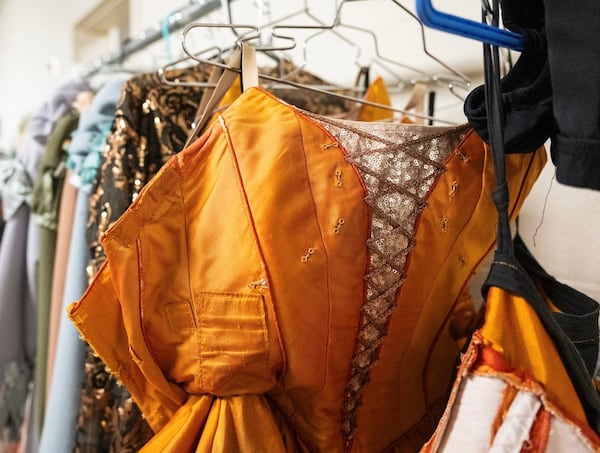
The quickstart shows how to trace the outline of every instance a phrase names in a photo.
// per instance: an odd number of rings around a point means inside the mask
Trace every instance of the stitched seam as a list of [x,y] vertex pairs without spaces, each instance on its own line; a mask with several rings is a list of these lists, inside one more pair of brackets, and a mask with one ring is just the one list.
[[202,349],[199,328],[201,320],[200,315],[197,311],[196,304],[192,288],[190,253],[189,228],[189,220],[187,215],[185,195],[184,194],[181,167],[181,161],[184,157],[178,154],[176,157],[176,170],[178,174],[178,181],[180,192],[180,196],[182,207],[182,213],[184,221],[184,233],[186,249],[187,272],[188,288],[191,305],[193,320],[196,327],[194,335],[196,336],[196,346],[198,361],[198,371],[197,375],[200,387],[204,389],[204,377],[202,371]]
[[[331,272],[329,262],[329,256],[323,230],[321,227],[321,221],[319,217],[311,182],[310,174],[308,166],[308,161],[306,155],[307,146],[306,146],[302,128],[300,121],[297,115],[293,115],[296,120],[304,153],[302,153],[306,178],[312,203],[311,203],[319,232],[324,256],[327,275],[327,296],[328,304],[327,309],[328,313],[327,320],[328,323],[326,331],[328,332],[327,336],[327,340],[325,348],[325,363],[328,363],[331,338],[329,325],[331,325],[331,307],[332,303],[331,286]],[[325,366],[322,383],[320,388],[317,392],[323,389],[327,381],[328,371],[328,367]]]
[[[234,145],[223,115],[219,115],[218,119],[225,136],[227,143],[227,148],[229,152],[232,163],[235,169],[235,176],[238,183],[238,187],[248,218],[250,229],[253,239],[253,246],[259,259],[267,281],[269,296],[264,298],[265,302],[269,304],[273,318],[273,323],[275,327],[280,350],[282,357],[282,375],[287,369],[287,356],[283,341],[278,319],[277,312],[275,308],[271,291],[272,286],[270,277],[263,252],[261,248],[255,222],[244,186],[240,169],[238,163]],[[267,363],[270,363],[269,350],[271,348],[266,348],[265,353]]]

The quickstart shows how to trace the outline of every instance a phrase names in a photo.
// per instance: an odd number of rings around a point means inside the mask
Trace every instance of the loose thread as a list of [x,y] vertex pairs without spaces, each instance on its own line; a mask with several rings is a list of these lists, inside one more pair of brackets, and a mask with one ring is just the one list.
[[555,171],[551,179],[545,198],[541,217],[540,222],[536,228],[534,233],[533,236],[533,242],[535,248],[536,246],[536,238],[537,234],[543,223],[545,215],[549,197],[552,187],[553,181],[555,180],[556,176],[556,171]]

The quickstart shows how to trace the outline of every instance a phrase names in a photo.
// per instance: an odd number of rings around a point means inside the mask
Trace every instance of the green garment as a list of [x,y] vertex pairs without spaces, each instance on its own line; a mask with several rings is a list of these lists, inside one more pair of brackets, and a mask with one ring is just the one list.
[[40,164],[40,175],[33,188],[33,212],[40,229],[37,310],[37,340],[34,387],[35,391],[35,407],[40,431],[43,424],[44,409],[46,397],[46,378],[48,347],[48,338],[52,283],[60,201],[65,177],[66,167],[67,148],[73,131],[78,127],[79,113],[73,109],[67,113],[56,122],[53,130],[46,143],[45,151]]
[[44,154],[40,163],[40,176],[34,185],[32,207],[37,223],[49,229],[56,231],[60,200],[64,179],[67,154],[66,151],[73,132],[77,127],[79,119],[79,112],[73,109],[67,113],[57,121],[53,130],[47,140]]

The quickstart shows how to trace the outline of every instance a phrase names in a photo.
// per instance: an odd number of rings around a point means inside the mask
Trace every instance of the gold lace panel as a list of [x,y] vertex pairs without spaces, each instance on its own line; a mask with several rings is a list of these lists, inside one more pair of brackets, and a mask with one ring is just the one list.
[[370,263],[366,276],[366,298],[361,309],[362,319],[351,364],[350,378],[346,388],[346,395],[342,410],[343,418],[342,430],[347,442],[351,442],[357,428],[356,411],[360,404],[362,390],[369,381],[370,372],[378,357],[379,348],[385,337],[389,318],[395,308],[396,292],[404,283],[407,256],[415,245],[414,236],[417,217],[426,206],[426,198],[435,180],[444,169],[443,163],[459,142],[468,126],[450,128],[383,123],[370,123],[336,120],[307,113],[336,138],[345,149],[347,160],[357,167],[365,183],[368,195],[365,200],[371,209],[371,234],[367,242],[370,253]]

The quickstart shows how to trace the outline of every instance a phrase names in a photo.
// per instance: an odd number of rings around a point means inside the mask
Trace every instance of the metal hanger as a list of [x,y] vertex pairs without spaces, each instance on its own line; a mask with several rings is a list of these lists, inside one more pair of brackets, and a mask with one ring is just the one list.
[[[198,61],[202,55],[213,52],[208,58],[203,58],[202,61],[212,61],[217,59],[222,61],[224,55],[228,54],[231,50],[238,46],[243,42],[248,43],[260,39],[260,30],[256,25],[240,24],[195,23],[192,23],[185,27],[181,39],[181,44],[186,56],[163,66],[157,71],[162,83],[173,86],[204,87],[212,88],[216,85],[211,82],[205,82],[183,81],[176,79],[168,79],[167,74],[170,68],[191,60]],[[237,38],[233,47],[228,49],[224,49],[218,46],[212,46],[206,49],[196,52],[192,52],[188,47],[186,39],[189,32],[196,28],[223,28],[233,30],[234,34]],[[286,37],[282,38],[293,43],[282,46],[270,46],[256,47],[263,52],[278,50],[283,50],[294,47],[296,43],[294,37]],[[238,30],[247,30],[243,33],[239,33]]]
[[[341,4],[336,11],[336,16],[333,24],[327,25],[311,12],[305,0],[304,3],[304,8],[301,12],[317,23],[319,25],[284,25],[272,27],[272,35],[278,37],[286,36],[278,32],[277,29],[313,29],[318,30],[313,34],[305,37],[302,43],[302,61],[295,70],[288,74],[286,78],[293,76],[296,73],[304,70],[308,62],[308,46],[309,42],[324,33],[331,32],[346,44],[355,49],[356,53],[355,58],[355,63],[359,70],[364,69],[365,65],[360,62],[363,51],[361,47],[344,34],[339,32],[336,27],[343,24],[339,23],[339,16],[341,12]],[[376,64],[386,71],[389,75],[395,79],[395,85],[403,89],[405,85],[409,82],[398,76],[397,72],[387,66],[379,61],[374,59],[370,62]],[[358,27],[351,27],[359,31],[366,32],[372,37],[376,50],[377,54],[379,54],[377,42],[377,36],[370,30]],[[405,68],[418,72],[420,70],[404,65]],[[357,87],[351,87],[351,89],[357,89]]]
[[[423,52],[431,59],[450,72],[452,76],[436,74],[430,74],[416,67],[402,63],[384,56],[380,51],[377,36],[373,31],[359,26],[341,23],[341,15],[343,7],[346,3],[354,0],[342,0],[337,7],[335,16],[332,24],[325,24],[318,18],[311,13],[305,0],[305,6],[304,13],[320,25],[278,25],[273,28],[272,35],[279,37],[288,36],[278,31],[282,29],[314,29],[319,31],[303,40],[303,54],[304,62],[300,65],[300,69],[307,63],[306,50],[308,41],[326,31],[331,31],[345,42],[358,48],[360,48],[348,38],[337,30],[339,26],[365,33],[371,37],[375,54],[372,62],[383,69],[389,74],[396,79],[398,85],[403,88],[409,85],[413,85],[418,82],[445,86],[455,96],[463,100],[470,87],[470,79],[465,75],[452,67],[430,52],[427,47],[424,27],[417,16],[396,0],[391,0],[419,24],[421,32],[421,40]],[[396,71],[390,68],[389,64],[412,71],[420,76],[408,81],[399,77]],[[464,93],[457,93],[459,89]]]
[[[275,25],[272,29],[272,35],[275,37],[286,37],[287,35],[280,32],[279,30],[314,30],[317,32],[305,38],[303,45],[303,56],[304,60],[300,67],[304,66],[307,60],[306,51],[308,42],[324,32],[330,31],[346,43],[357,49],[357,59],[360,57],[362,50],[356,43],[343,34],[339,32],[338,27],[343,26],[368,34],[372,38],[376,57],[381,61],[386,61],[400,67],[424,75],[428,74],[414,67],[382,56],[379,50],[377,35],[371,30],[356,26],[351,26],[341,23],[341,15],[342,9],[347,1],[343,0],[336,8],[335,16],[331,24],[324,24],[321,20],[311,13],[305,0],[305,7],[303,12],[310,18],[315,21],[319,25],[312,25],[302,24],[290,25],[286,24],[282,25]],[[392,70],[387,71],[391,73],[396,73]],[[380,65],[385,67],[385,63]],[[408,81],[403,82],[408,83]]]
[[[252,45],[256,51],[264,52],[290,50],[296,47],[296,39],[291,36],[281,36],[277,38],[288,42],[288,44],[274,45],[271,44],[265,45],[260,44],[261,33],[261,29],[255,25],[241,24],[227,24],[205,23],[195,22],[186,26],[182,34],[182,46],[185,53],[192,59],[198,60],[188,48],[186,43],[187,35],[193,30],[199,28],[227,28],[232,30],[243,29],[251,30],[244,34],[237,34],[236,45],[245,44]],[[259,41],[258,45],[253,44],[253,41]]]
[[[302,8],[286,15],[270,21],[266,23],[261,23],[259,28],[263,30],[270,29],[270,38],[278,38],[290,40],[290,36],[273,34],[272,27],[278,23],[288,20],[301,15],[306,15],[320,24],[324,25],[319,19],[312,15],[309,9],[307,0],[304,0]],[[303,46],[304,61],[299,65],[294,63],[295,69],[284,74],[283,67],[286,61],[292,61],[288,58],[281,59],[277,55],[270,52],[264,52],[279,64],[280,78],[290,78],[304,70],[306,65],[306,48]],[[229,22],[232,23],[232,13],[231,6],[232,0],[222,0],[222,3],[225,4],[226,14]],[[336,89],[353,90],[357,87],[342,87],[338,85],[321,85],[320,87],[324,89]],[[357,45],[353,43],[346,37],[340,35],[340,38],[344,40],[348,44],[360,50]],[[266,0],[257,1],[259,11],[268,1]],[[294,44],[286,48],[279,47],[279,50],[292,50],[298,46]]]
[[[203,87],[214,87],[215,83],[205,82],[188,82],[177,79],[168,79],[167,74],[171,68],[174,68],[184,62],[190,61],[190,58],[187,56],[180,58],[161,67],[157,71],[160,78],[161,82],[167,85],[174,86]],[[213,46],[196,53],[197,57],[207,53],[211,53],[209,59],[217,59],[221,60],[223,51],[219,46]]]
[[[295,39],[290,37],[282,37],[283,40],[293,41],[293,46],[291,43],[287,46],[278,46],[272,49],[269,49],[264,46],[255,48],[262,51],[262,53],[270,58],[278,64],[282,63],[282,60],[275,54],[271,52],[274,50],[289,50],[296,47]],[[226,21],[230,24],[234,23],[231,6],[232,0],[220,0],[225,11]],[[258,0],[256,3],[260,13],[264,8],[265,4],[268,0]],[[271,23],[263,24],[261,23],[257,28],[261,30],[273,24]],[[235,29],[231,29],[236,37],[236,40],[243,39],[236,31]],[[297,14],[301,13],[301,11],[289,14],[286,18],[290,18]],[[259,39],[262,40],[262,36],[259,31]],[[284,18],[277,20],[286,20]]]
[[[348,101],[379,108],[407,115],[409,115],[450,125],[456,125],[456,122],[446,120],[436,117],[432,117],[425,115],[417,115],[397,108],[336,92],[325,90],[308,85],[290,81],[290,80],[259,73],[258,76],[260,79],[290,86],[295,88],[314,92],[343,99]],[[192,59],[200,63],[214,66],[229,71],[237,73],[242,73],[239,68],[232,67],[226,64],[211,60],[207,60],[199,57],[194,54],[187,48],[186,41],[187,35],[192,29],[205,26],[219,26],[215,24],[197,24],[189,24],[184,31],[182,37],[182,44],[184,52]],[[238,41],[240,45],[247,44],[250,39],[242,39]],[[235,24],[229,24],[232,26],[239,26]],[[269,49],[274,49],[272,45]]]
[[470,88],[471,81],[469,77],[449,65],[438,57],[432,54],[427,47],[425,28],[419,17],[397,0],[390,0],[396,5],[417,22],[420,28],[422,49],[426,56],[433,60],[457,77],[459,79],[449,78],[438,75],[432,76],[439,81],[448,83],[450,91],[456,94],[453,90],[457,85],[467,90]]
[[[235,36],[236,40],[236,46],[243,42],[253,44],[256,50],[276,61],[280,71],[280,77],[286,77],[283,72],[284,63],[292,61],[288,58],[281,58],[274,52],[291,50],[297,47],[296,39],[292,36],[284,35],[275,36],[270,33],[270,37],[280,41],[279,43],[266,45],[262,44],[256,45],[253,41],[257,41],[260,43],[262,39],[261,32],[279,22],[305,13],[309,9],[305,0],[303,9],[294,12],[269,23],[260,26],[235,24],[230,22],[226,25],[197,23],[191,24],[191,28],[184,31],[185,36],[182,36],[182,46],[187,49],[187,42],[186,37],[192,28],[203,28],[207,27],[230,28]],[[316,87],[327,90],[364,91],[364,88],[350,87],[344,87],[337,85],[326,84],[326,85],[321,84]],[[226,11],[225,15],[227,20],[231,21],[231,8],[229,0],[222,0],[223,7]],[[287,73],[287,77],[291,77],[295,74],[303,69],[304,65],[301,66],[293,65],[297,67],[292,71]],[[249,29],[251,33],[241,34],[236,29],[241,28]],[[272,85],[264,87],[271,89],[282,88]],[[197,86],[192,82],[188,82],[188,85]],[[232,48],[223,53],[228,53],[234,49]],[[186,56],[183,61],[190,58]],[[206,85],[199,86],[212,86],[212,84]]]
[[[187,61],[190,61],[189,51],[186,51],[186,56],[182,57],[159,68],[157,72],[162,82],[167,85],[174,86],[201,87],[214,87],[215,83],[209,82],[182,81],[177,79],[168,79],[166,75],[169,69]],[[259,35],[259,31],[256,26],[251,25],[237,24],[238,25],[226,24],[216,24],[212,23],[203,25],[204,28],[227,28],[231,29],[238,28],[248,30],[249,35],[244,35],[251,39],[255,38]],[[225,50],[218,46],[212,46],[208,48],[194,53],[199,57],[204,54],[211,52],[214,52],[207,60],[212,60],[216,58],[221,60]],[[182,47],[185,51],[185,36],[182,36]],[[239,35],[235,29],[234,34],[239,37]]]
[[[276,24],[293,18],[302,15],[306,15],[320,24],[324,25],[318,18],[311,14],[309,9],[307,0],[304,0],[302,8],[277,19],[266,22],[260,20],[259,30],[264,31],[271,28],[269,37],[286,40],[290,43],[286,46],[279,44],[274,50],[282,51],[295,49],[297,45],[294,38],[286,35],[281,35],[273,34],[271,27]],[[282,78],[291,78],[305,69],[306,63],[306,47],[303,46],[304,61],[299,65],[295,62],[293,71],[284,72],[284,64],[292,61],[289,57],[280,58],[277,54],[262,48],[257,49],[275,61],[279,69],[279,76]],[[229,23],[234,23],[231,5],[232,0],[221,0],[221,4],[224,11],[225,20]],[[358,91],[364,91],[364,88],[354,87],[343,87],[339,85],[326,84],[316,86],[322,89],[331,90]],[[358,63],[361,50],[356,44],[343,35],[339,35],[341,39],[351,46],[357,49],[357,67],[362,68]],[[260,15],[261,10],[265,9],[269,9],[269,0],[259,0],[256,5]],[[244,39],[233,29],[236,39]],[[270,85],[266,88],[272,89],[276,89],[281,87]],[[397,75],[391,71],[392,76]]]
[[[364,69],[364,65],[360,64],[360,58],[362,54],[362,49],[351,40],[344,35],[339,33],[335,30],[330,29],[318,19],[307,13],[309,16],[322,25],[322,30],[320,25],[314,27],[318,27],[319,31],[305,38],[302,43],[302,61],[295,64],[295,69],[283,75],[280,75],[281,78],[289,80],[299,73],[306,70],[306,67],[308,63],[308,45],[311,40],[328,31],[332,32],[342,41],[351,47],[356,51],[354,62],[359,71]],[[321,86],[322,89],[331,89],[351,91],[364,91],[364,88],[355,86],[348,87],[337,85],[333,85],[329,86]],[[272,31],[273,36],[279,38],[286,36],[276,32],[274,27]],[[398,84],[405,82],[398,78]],[[392,75],[396,78],[396,73]],[[314,26],[305,26],[309,28]]]

